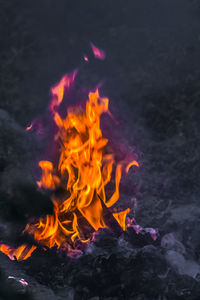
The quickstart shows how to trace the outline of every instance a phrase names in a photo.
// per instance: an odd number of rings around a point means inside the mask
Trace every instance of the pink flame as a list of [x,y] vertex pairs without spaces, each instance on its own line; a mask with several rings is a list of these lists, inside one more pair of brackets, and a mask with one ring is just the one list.
[[52,97],[51,101],[49,105],[49,108],[54,114],[56,109],[60,105],[63,99],[64,93],[67,89],[68,91],[75,79],[76,73],[77,75],[77,70],[75,70],[75,71],[69,74],[64,75],[60,81],[56,85],[51,88]]
[[93,53],[95,57],[95,58],[103,60],[105,59],[106,55],[104,51],[98,48],[92,43],[91,42],[91,46]]

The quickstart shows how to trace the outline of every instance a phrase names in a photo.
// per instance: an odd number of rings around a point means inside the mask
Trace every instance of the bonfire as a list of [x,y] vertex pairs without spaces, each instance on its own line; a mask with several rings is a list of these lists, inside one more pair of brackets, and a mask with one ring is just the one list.
[[[110,115],[108,98],[100,97],[98,89],[89,93],[85,106],[76,106],[68,109],[65,117],[63,118],[58,111],[65,95],[72,86],[76,76],[77,71],[63,76],[59,83],[51,88],[52,97],[50,103],[49,108],[57,129],[54,139],[59,155],[59,159],[57,163],[49,161],[40,161],[39,165],[41,169],[41,178],[37,183],[39,189],[52,190],[51,200],[53,204],[53,214],[42,217],[36,221],[28,223],[23,232],[33,237],[35,244],[31,246],[24,244],[16,248],[3,244],[0,245],[0,250],[9,256],[10,259],[24,260],[31,256],[32,252],[39,246],[46,248],[56,247],[57,249],[65,247],[67,253],[70,255],[72,249],[76,250],[76,244],[87,244],[91,242],[94,233],[101,228],[111,228],[113,224],[125,232],[127,226],[126,217],[130,211],[129,207],[124,210],[115,212],[111,209],[119,198],[119,186],[122,175],[128,172],[131,166],[139,166],[138,162],[134,159],[127,158],[120,162],[116,162],[115,157],[115,153],[109,152],[107,147],[108,139],[103,136],[100,124],[101,115],[104,113]],[[115,184],[112,196],[108,198],[106,194],[105,188],[111,179],[114,172]],[[31,130],[32,124],[26,129]],[[58,190],[63,192],[58,195]]]

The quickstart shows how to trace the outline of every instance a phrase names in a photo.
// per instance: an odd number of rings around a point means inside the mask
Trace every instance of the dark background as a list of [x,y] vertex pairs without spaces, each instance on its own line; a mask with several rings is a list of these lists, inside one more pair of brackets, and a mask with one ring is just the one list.
[[[34,1],[20,0],[4,1],[0,0],[0,153],[1,233],[1,239],[12,239],[13,234],[17,229],[12,227],[12,223],[19,224],[20,231],[29,217],[51,210],[47,203],[47,196],[37,194],[34,183],[38,175],[37,162],[41,157],[45,158],[45,146],[48,142],[46,138],[38,137],[33,133],[27,134],[24,130],[32,120],[46,114],[50,97],[49,88],[65,74],[78,66],[80,70],[77,80],[77,87],[93,88],[100,82],[104,83],[100,93],[110,98],[110,110],[119,122],[112,131],[120,144],[128,143],[138,155],[141,166],[137,173],[131,172],[128,180],[127,189],[123,188],[121,195],[121,204],[126,203],[133,196],[137,198],[138,206],[136,217],[138,223],[143,226],[157,228],[165,233],[173,231],[178,228],[180,239],[184,240],[184,234],[188,229],[191,244],[189,252],[193,251],[192,259],[199,261],[199,204],[200,140],[199,136],[200,94],[200,6],[198,1],[193,0],[113,0],[91,1],[46,0]],[[99,61],[94,59],[89,45],[90,41],[107,52],[106,61]],[[84,63],[83,54],[89,55],[89,63]]]

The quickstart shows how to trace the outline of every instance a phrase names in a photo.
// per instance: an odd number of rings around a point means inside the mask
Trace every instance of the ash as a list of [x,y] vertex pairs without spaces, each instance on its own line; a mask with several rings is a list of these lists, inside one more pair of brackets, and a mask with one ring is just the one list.
[[[44,135],[24,131],[33,119],[42,117],[48,119],[48,114],[45,109],[49,101],[49,87],[65,73],[80,65],[79,80],[76,84],[77,88],[83,87],[91,88],[103,81],[102,94],[109,97],[111,111],[118,123],[102,124],[107,135],[112,135],[117,144],[128,145],[138,154],[141,164],[140,170],[131,174],[120,186],[120,207],[125,208],[131,204],[134,208],[137,199],[137,207],[134,216],[138,224],[144,228],[154,228],[159,230],[159,238],[154,241],[148,232],[144,234],[137,234],[132,227],[120,234],[102,230],[80,257],[70,258],[55,249],[44,251],[38,248],[27,261],[20,262],[12,261],[0,252],[0,299],[88,299],[92,300],[127,299],[185,299],[199,299],[200,291],[200,241],[199,175],[200,171],[199,106],[200,83],[200,37],[199,6],[196,1],[183,0],[153,1],[142,0],[138,1],[103,0],[98,2],[60,0],[59,5],[52,0],[35,1],[15,0],[11,2],[2,0],[0,14],[1,35],[0,62],[0,72],[1,76],[0,91],[0,240],[15,245],[34,242],[29,238],[20,234],[29,219],[51,213],[52,207],[49,194],[38,191],[35,183],[39,176],[37,162],[42,159],[48,159],[46,149],[49,138],[47,128]],[[106,59],[102,61],[95,60],[89,49],[89,41],[106,51]],[[66,106],[78,103],[78,99],[72,100]],[[88,61],[81,60],[86,54]]]

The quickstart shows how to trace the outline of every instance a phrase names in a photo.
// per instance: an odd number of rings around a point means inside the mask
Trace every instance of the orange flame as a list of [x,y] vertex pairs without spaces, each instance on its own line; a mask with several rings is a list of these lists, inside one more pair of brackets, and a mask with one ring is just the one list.
[[135,161],[130,162],[127,166],[126,169],[126,173],[128,173],[129,169],[133,166],[139,167],[139,163],[138,162],[134,160]]
[[22,245],[17,248],[16,249],[10,246],[4,244],[0,244],[0,251],[7,255],[11,260],[13,260],[17,259],[18,261],[27,259],[27,258],[31,256],[32,252],[36,249],[36,246],[30,246],[30,247],[26,245]]
[[[115,163],[114,154],[105,151],[108,140],[103,137],[100,127],[100,118],[103,113],[109,113],[108,107],[109,99],[100,97],[98,89],[94,92],[89,92],[89,98],[84,109],[79,107],[69,109],[66,118],[62,118],[56,110],[62,101],[66,87],[69,88],[75,77],[75,72],[69,75],[65,75],[58,84],[51,89],[52,95],[50,106],[58,131],[55,137],[60,146],[60,155],[58,164],[54,164],[49,161],[40,161],[39,163],[42,173],[40,181],[37,182],[39,188],[50,189],[54,191],[58,188],[64,191],[62,196],[53,195],[52,200],[54,207],[53,214],[41,218],[34,224],[27,224],[24,232],[33,235],[34,239],[40,244],[50,248],[55,246],[59,248],[66,242],[70,244],[78,240],[85,243],[91,240],[93,232],[99,229],[109,227],[104,216],[104,210],[113,206],[117,201],[119,197],[119,186],[123,170],[124,163]],[[2,244],[0,250],[6,254],[12,259],[16,258],[18,260],[27,259],[36,248],[36,246],[31,246],[23,245],[16,249],[14,249],[6,245]],[[113,213],[112,215],[124,231],[126,228],[126,217],[130,210],[129,208],[123,211]],[[115,173],[115,189],[113,195],[108,199],[106,198],[105,187],[110,181],[113,170]],[[139,166],[135,160],[127,164],[126,171],[133,165]],[[90,227],[91,235],[85,228],[84,222]]]

